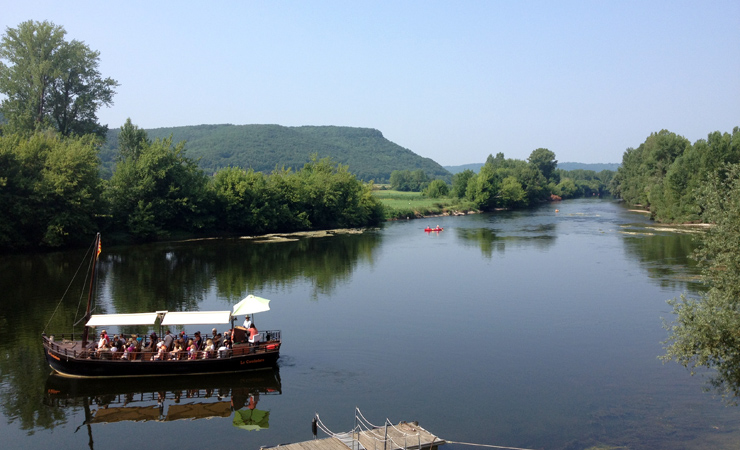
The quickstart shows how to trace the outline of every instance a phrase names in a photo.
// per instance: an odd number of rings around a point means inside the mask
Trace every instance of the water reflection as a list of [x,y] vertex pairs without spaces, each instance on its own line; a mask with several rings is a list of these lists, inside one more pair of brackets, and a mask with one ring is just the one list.
[[623,225],[620,230],[626,253],[637,260],[646,271],[649,277],[657,281],[662,288],[674,290],[688,290],[692,292],[701,292],[704,288],[700,278],[697,263],[691,256],[698,243],[699,234],[679,233],[671,231],[661,231],[653,227],[647,227],[643,225]]
[[499,228],[455,228],[457,238],[465,245],[474,245],[479,246],[483,255],[488,258],[491,258],[494,252],[504,253],[508,244],[510,248],[520,248],[524,246],[532,246],[543,251],[555,243],[556,237],[555,232],[557,226],[553,223],[548,223],[521,227],[515,231],[504,230]]
[[58,424],[65,423],[67,414],[82,408],[85,420],[77,426],[76,431],[86,426],[90,449],[94,448],[95,425],[128,421],[139,422],[167,422],[231,417],[234,427],[248,430],[269,429],[270,405],[264,397],[282,394],[282,387],[278,368],[240,374],[209,376],[160,377],[145,379],[74,379],[50,375],[45,384],[44,402],[47,410],[53,412]]
[[291,284],[298,279],[310,280],[314,295],[330,293],[337,285],[350,279],[354,269],[360,261],[372,261],[374,251],[380,242],[380,235],[370,232],[359,235],[316,238],[303,238],[291,241],[257,242],[235,239],[211,241],[206,246],[201,242],[186,242],[155,246],[128,247],[104,260],[117,275],[109,283],[110,294],[117,311],[143,311],[163,309],[176,310],[190,310],[199,303],[212,282],[220,297],[233,301],[240,299],[247,292],[262,291],[265,287]]

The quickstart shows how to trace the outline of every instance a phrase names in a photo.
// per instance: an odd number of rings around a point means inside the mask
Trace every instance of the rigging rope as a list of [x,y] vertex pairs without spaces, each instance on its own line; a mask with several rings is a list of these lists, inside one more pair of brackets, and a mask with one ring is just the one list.
[[445,442],[453,444],[473,446],[491,448],[510,450],[533,450],[533,449],[513,447],[501,446],[492,445],[488,444],[480,444],[460,442],[453,441],[449,440],[445,440]]
[[[48,327],[62,302],[67,294],[79,272],[82,266],[85,261],[86,256],[80,263],[75,274],[69,284],[56,307],[53,312],[49,320],[44,328],[42,332],[45,333],[46,328]],[[84,254],[87,255],[87,252]],[[78,309],[79,311],[79,304]],[[92,243],[91,246],[92,248]]]

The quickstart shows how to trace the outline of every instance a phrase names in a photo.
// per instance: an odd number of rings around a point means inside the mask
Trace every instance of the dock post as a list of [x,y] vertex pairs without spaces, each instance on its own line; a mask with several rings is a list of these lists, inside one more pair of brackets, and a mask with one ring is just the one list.
[[388,429],[388,422],[386,419],[385,428],[384,445],[383,449],[386,450],[387,450]]

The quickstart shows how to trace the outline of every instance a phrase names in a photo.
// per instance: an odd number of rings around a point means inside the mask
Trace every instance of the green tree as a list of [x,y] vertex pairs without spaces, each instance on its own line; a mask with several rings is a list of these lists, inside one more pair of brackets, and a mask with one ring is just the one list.
[[118,135],[118,140],[119,160],[123,160],[129,157],[136,159],[140,156],[143,150],[151,144],[151,140],[149,139],[146,131],[133,124],[130,118],[127,118],[125,124],[120,128],[120,132]]
[[96,215],[101,214],[100,197],[101,186],[98,174],[97,140],[91,136],[63,139],[55,132],[34,133],[28,138],[15,134],[0,137],[0,247],[11,248],[20,248],[37,246],[56,247],[85,240],[96,228]]
[[0,109],[8,123],[4,127],[11,132],[29,133],[40,128],[52,127],[64,136],[92,133],[104,137],[108,127],[97,124],[97,111],[102,106],[110,106],[118,83],[111,78],[102,78],[99,69],[99,52],[92,50],[82,42],[75,40],[68,42],[64,40],[66,32],[62,27],[49,22],[25,21],[16,28],[7,28],[0,45],[0,92],[6,96],[0,105]]
[[105,193],[111,209],[111,215],[114,226],[141,240],[147,240],[166,235],[175,230],[198,231],[203,229],[211,223],[209,216],[211,198],[211,193],[208,189],[208,178],[197,166],[195,162],[185,156],[185,142],[173,145],[172,138],[158,139],[142,148],[139,156],[129,156],[120,160],[112,177],[109,181]]
[[666,354],[661,358],[665,361],[674,360],[691,369],[692,375],[699,366],[717,370],[711,383],[726,395],[737,397],[740,393],[740,323],[740,254],[737,250],[740,245],[740,164],[728,165],[711,175],[699,194],[699,202],[704,211],[704,218],[714,225],[704,236],[695,256],[703,267],[703,279],[708,289],[701,297],[673,299],[668,302],[673,308],[674,322],[666,325],[670,336],[665,343]]
[[557,174],[556,170],[557,166],[557,161],[555,158],[555,153],[545,148],[538,148],[531,153],[528,159],[528,162],[540,171],[547,181],[552,181],[558,182],[560,181],[553,178],[557,178]]
[[501,185],[500,200],[501,207],[512,208],[526,205],[526,199],[524,190],[518,180],[513,176],[509,176],[504,178]]
[[395,190],[404,191],[421,192],[427,185],[430,179],[422,169],[417,169],[413,171],[407,170],[400,171],[396,170],[391,173],[390,180],[391,188]]
[[469,180],[475,176],[475,173],[469,169],[464,170],[464,171],[454,174],[452,180],[452,195],[458,198],[466,198],[467,194],[467,188]]
[[569,178],[561,178],[560,183],[556,187],[554,194],[559,196],[564,199],[572,198],[577,194],[578,189],[573,179]]
[[272,222],[266,177],[261,173],[250,169],[246,171],[239,168],[230,167],[219,171],[215,174],[213,182],[217,199],[217,209],[220,219],[217,223],[219,227],[232,232],[261,234],[268,230],[276,228],[276,224]]
[[470,179],[467,190],[470,200],[474,202],[477,208],[484,211],[490,211],[498,206],[498,202],[497,198],[499,194],[501,179],[500,175],[494,167],[494,165],[487,162],[480,170],[478,174]]
[[449,187],[444,181],[439,179],[436,179],[431,181],[427,187],[423,192],[427,197],[432,198],[438,198],[447,196],[449,193]]

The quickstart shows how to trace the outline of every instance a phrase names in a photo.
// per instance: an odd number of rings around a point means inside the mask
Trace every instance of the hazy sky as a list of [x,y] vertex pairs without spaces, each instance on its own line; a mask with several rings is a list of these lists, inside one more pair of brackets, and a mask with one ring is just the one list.
[[560,162],[620,162],[625,149],[638,146],[652,133],[666,128],[695,142],[713,131],[729,132],[740,123],[740,1],[402,1],[121,1],[32,1],[12,1],[0,8],[0,32],[27,20],[48,20],[67,29],[67,40],[78,39],[100,53],[101,73],[120,82],[114,106],[99,111],[100,122],[117,129],[129,117],[142,128],[208,124],[338,125],[378,129],[391,141],[446,166],[486,161],[487,155],[503,152],[507,158],[526,159],[535,148],[550,148]]

